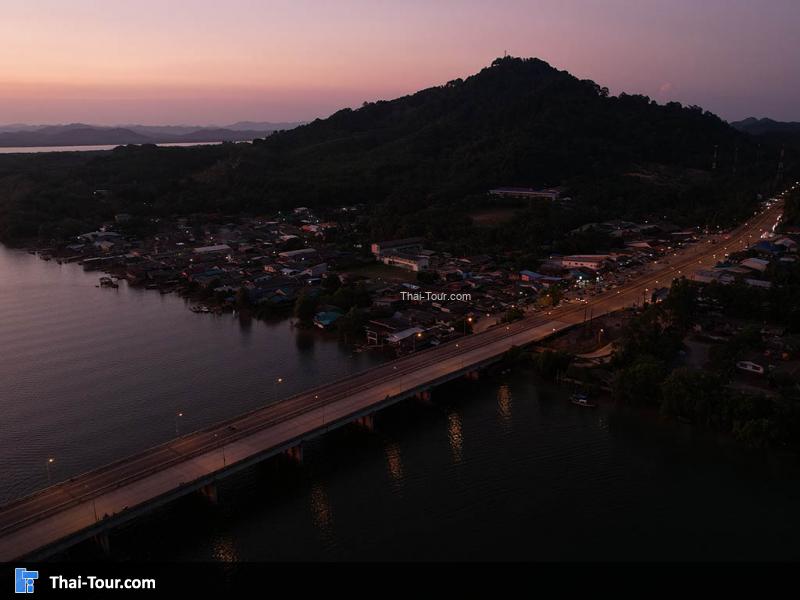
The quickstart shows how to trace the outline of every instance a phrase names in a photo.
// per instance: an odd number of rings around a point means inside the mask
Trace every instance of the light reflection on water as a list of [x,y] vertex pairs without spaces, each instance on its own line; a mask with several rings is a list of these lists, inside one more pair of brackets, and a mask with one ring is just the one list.
[[[488,376],[478,384],[458,382],[439,388],[432,403],[405,402],[385,410],[374,432],[352,427],[338,430],[308,445],[303,466],[254,472],[255,483],[229,481],[227,516],[216,523],[214,536],[197,530],[197,518],[187,515],[184,526],[166,534],[155,558],[170,560],[217,560],[233,554],[221,552],[215,536],[226,535],[235,541],[238,560],[381,560],[472,559],[485,560],[642,559],[678,559],[800,557],[795,541],[800,534],[800,524],[795,507],[800,494],[799,481],[772,472],[752,456],[697,433],[686,435],[686,429],[633,411],[618,411],[604,404],[592,412],[569,403],[569,391],[537,382],[531,373],[518,372],[497,381]],[[141,556],[148,531],[134,537],[133,530],[119,546],[134,560]],[[470,452],[464,448],[468,434]]]
[[453,411],[448,413],[448,437],[454,463],[458,464],[462,462],[463,458],[463,442],[462,423],[460,413]]
[[310,506],[312,518],[315,525],[320,530],[327,536],[331,535],[331,530],[333,523],[333,516],[331,507],[327,495],[323,486],[319,483],[315,483],[312,488],[310,498]]
[[393,482],[397,488],[401,487],[403,479],[403,467],[402,458],[400,452],[400,446],[396,443],[389,443],[386,447],[387,470]]
[[498,413],[502,422],[510,426],[512,423],[512,399],[510,387],[505,383],[499,386],[497,394],[498,406]]

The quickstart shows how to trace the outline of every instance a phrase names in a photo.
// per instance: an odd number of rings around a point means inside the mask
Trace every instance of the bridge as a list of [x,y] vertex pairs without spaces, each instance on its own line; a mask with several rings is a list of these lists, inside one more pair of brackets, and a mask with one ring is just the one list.
[[779,218],[780,206],[773,205],[724,238],[699,243],[670,258],[668,264],[649,266],[642,275],[621,287],[577,304],[572,303],[433,348],[424,350],[273,403],[59,483],[0,507],[0,562],[21,558],[44,558],[92,537],[107,545],[109,530],[189,493],[199,491],[216,501],[216,483],[225,477],[282,452],[300,458],[303,443],[354,421],[370,426],[373,413],[409,397],[429,395],[431,389],[455,378],[475,375],[481,369],[500,360],[510,348],[538,342],[583,321],[588,308],[597,316],[642,302],[649,290],[668,285],[674,279],[714,265],[725,254],[752,243]]

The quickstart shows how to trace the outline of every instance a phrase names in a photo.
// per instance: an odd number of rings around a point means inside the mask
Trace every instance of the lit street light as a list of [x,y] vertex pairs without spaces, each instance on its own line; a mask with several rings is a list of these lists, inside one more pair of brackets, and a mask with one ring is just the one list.
[[179,436],[180,426],[179,428],[180,419],[184,416],[184,412],[177,412],[175,416],[175,432],[176,436]]
[[47,473],[48,485],[51,485],[51,474],[50,465],[53,464],[55,459],[51,457],[49,457],[46,461],[46,469]]

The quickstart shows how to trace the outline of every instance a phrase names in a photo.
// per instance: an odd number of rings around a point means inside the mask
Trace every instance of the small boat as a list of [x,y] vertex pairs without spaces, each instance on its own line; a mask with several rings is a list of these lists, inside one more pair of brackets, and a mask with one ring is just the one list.
[[592,402],[586,394],[576,392],[571,395],[570,399],[573,404],[584,407],[591,408],[596,408],[599,404]]
[[110,277],[101,277],[100,280],[100,286],[103,287],[113,288],[117,288],[119,287],[117,283],[113,281]]

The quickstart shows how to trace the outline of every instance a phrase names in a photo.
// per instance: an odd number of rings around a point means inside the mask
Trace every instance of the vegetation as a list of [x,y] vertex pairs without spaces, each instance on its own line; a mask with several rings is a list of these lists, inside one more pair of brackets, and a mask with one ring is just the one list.
[[[662,304],[648,307],[627,325],[614,359],[615,375],[613,389],[614,398],[623,403],[656,406],[663,414],[729,433],[749,446],[762,447],[775,445],[800,447],[800,398],[797,381],[788,376],[772,378],[772,383],[777,392],[769,396],[755,392],[745,392],[729,385],[734,374],[736,361],[764,347],[760,326],[753,325],[743,328],[726,342],[712,347],[708,369],[701,369],[677,366],[683,340],[696,320],[699,302],[712,303],[724,315],[740,313],[751,320],[769,316],[769,321],[790,324],[794,317],[775,312],[782,294],[738,285],[700,285],[684,280],[674,282],[668,297]],[[795,270],[794,265],[786,265],[786,269]]]
[[[760,144],[702,109],[673,103],[661,106],[644,96],[621,94],[615,98],[595,82],[578,79],[539,60],[505,57],[471,77],[390,101],[367,103],[358,110],[345,109],[325,119],[248,144],[226,144],[194,148],[120,147],[110,152],[1,156],[0,161],[0,240],[61,239],[92,228],[123,211],[144,222],[177,214],[250,214],[302,205],[321,207],[364,203],[370,207],[363,234],[375,238],[422,235],[466,254],[512,249],[535,256],[545,248],[587,249],[614,242],[583,236],[567,239],[567,232],[584,223],[611,217],[633,219],[656,217],[680,222],[725,224],[749,213],[757,192],[769,192],[780,148],[760,139]],[[499,185],[562,186],[572,203],[535,203],[520,208],[516,219],[489,227],[475,226],[468,215],[491,204],[485,191]],[[786,159],[788,171],[793,165],[791,153]],[[108,195],[92,193],[99,189],[111,191]],[[716,146],[716,170],[711,169]]]

